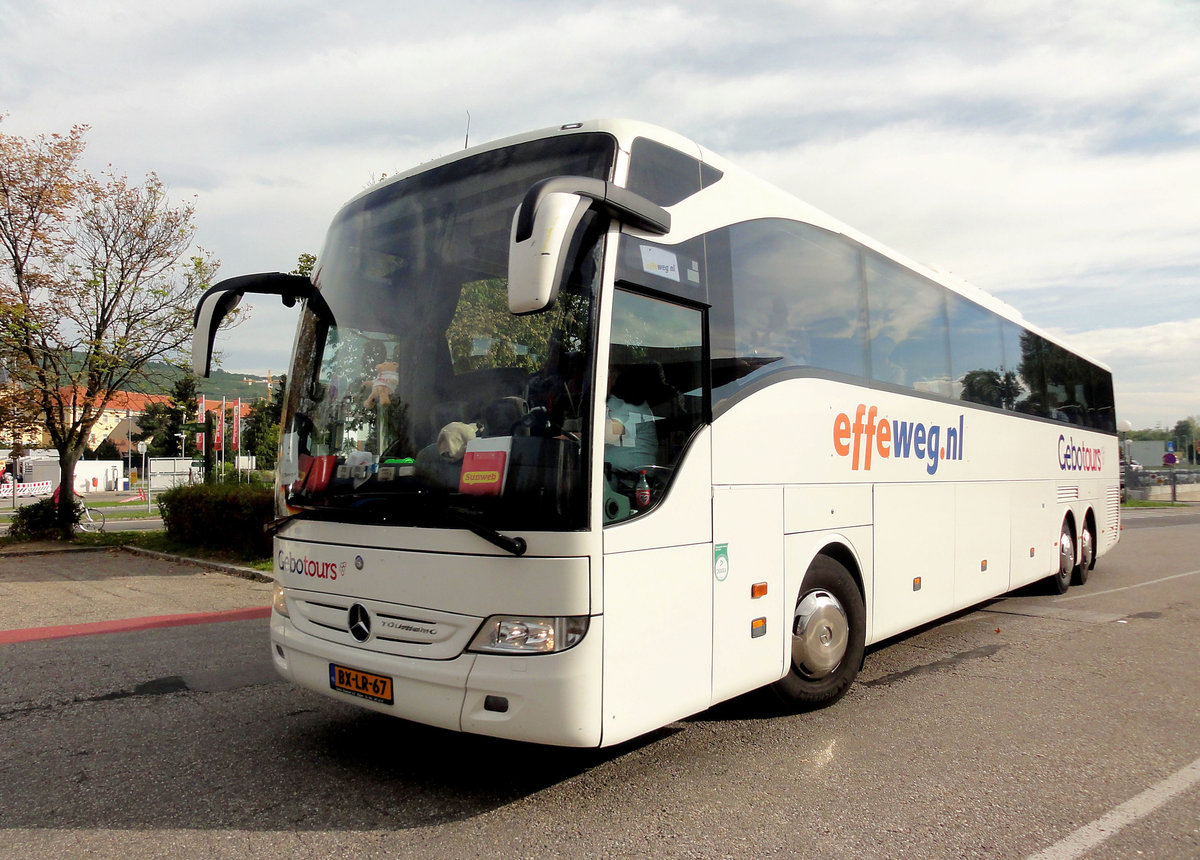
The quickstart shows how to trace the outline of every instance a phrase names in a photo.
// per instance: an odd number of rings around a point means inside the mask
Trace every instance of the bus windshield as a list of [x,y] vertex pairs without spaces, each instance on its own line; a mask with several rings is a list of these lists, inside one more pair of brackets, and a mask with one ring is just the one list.
[[587,527],[586,455],[579,442],[587,436],[594,336],[593,315],[603,240],[601,219],[588,215],[569,254],[556,304],[545,313],[516,317],[508,312],[505,274],[512,216],[523,194],[538,180],[559,174],[609,179],[616,145],[608,135],[577,134],[493,150],[382,186],[352,201],[334,220],[321,255],[315,282],[327,307],[309,307],[301,317],[285,408],[279,478],[288,511],[349,521],[398,525],[569,530]]

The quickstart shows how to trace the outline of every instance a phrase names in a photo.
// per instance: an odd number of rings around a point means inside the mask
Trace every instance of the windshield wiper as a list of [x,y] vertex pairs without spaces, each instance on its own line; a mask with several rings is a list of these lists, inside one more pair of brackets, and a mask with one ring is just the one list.
[[521,537],[511,537],[480,523],[474,522],[470,519],[469,512],[463,509],[452,506],[446,503],[442,509],[449,519],[494,545],[518,557],[523,555],[527,549],[527,542]]
[[[441,495],[425,492],[405,496],[392,493],[368,492],[362,493],[343,494],[337,497],[339,501],[347,501],[351,503],[345,507],[338,507],[340,511],[353,510],[359,503],[389,501],[393,503],[400,499],[404,499],[410,503],[424,503],[425,511],[440,515],[442,519],[469,531],[501,549],[516,556],[522,556],[527,550],[527,543],[522,537],[511,537],[475,520],[472,511],[452,505]],[[309,510],[300,513],[311,513]]]
[[[264,524],[263,529],[266,534],[273,537],[286,524],[294,520],[313,518],[314,519],[322,519],[322,509],[314,507],[303,507],[295,513],[277,517]],[[293,507],[297,505],[298,500],[292,499],[287,503]]]

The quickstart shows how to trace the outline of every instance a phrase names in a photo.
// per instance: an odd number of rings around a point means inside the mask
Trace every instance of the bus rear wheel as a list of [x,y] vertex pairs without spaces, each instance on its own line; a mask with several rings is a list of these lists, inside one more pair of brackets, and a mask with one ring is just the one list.
[[1054,574],[1047,578],[1047,582],[1052,593],[1061,594],[1066,593],[1072,581],[1076,567],[1075,538],[1070,519],[1064,519],[1059,540],[1058,567]]
[[792,625],[791,648],[791,664],[787,675],[772,685],[772,690],[784,704],[796,709],[812,709],[830,705],[842,697],[849,688],[862,664],[865,638],[865,611],[862,596],[853,577],[843,564],[827,556],[818,556],[807,571],[796,606]]
[[1079,562],[1074,568],[1072,578],[1072,585],[1082,585],[1086,583],[1089,577],[1090,571],[1095,562],[1095,542],[1094,527],[1090,520],[1085,525],[1080,535]]

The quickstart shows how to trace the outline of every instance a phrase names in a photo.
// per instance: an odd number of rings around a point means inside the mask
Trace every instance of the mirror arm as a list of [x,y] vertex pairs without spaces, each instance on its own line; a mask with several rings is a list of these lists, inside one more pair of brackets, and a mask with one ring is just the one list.
[[[327,321],[332,320],[332,313],[323,297],[308,277],[275,272],[240,276],[224,280],[209,288],[200,298],[193,316],[194,337],[204,342],[193,342],[193,371],[199,376],[208,377],[211,366],[212,349],[221,320],[238,305],[246,293],[280,296],[285,307],[293,307],[299,299],[306,301],[309,308],[320,318]],[[201,331],[201,325],[207,326],[207,331]]]
[[529,239],[532,234],[535,214],[542,199],[553,192],[570,193],[589,198],[599,204],[600,208],[623,223],[633,228],[660,235],[670,231],[671,216],[665,209],[635,193],[603,180],[574,176],[561,176],[538,181],[528,190],[519,207],[514,241],[521,242]]
[[210,296],[220,293],[235,293],[239,298],[247,292],[268,295],[279,295],[286,307],[294,306],[297,300],[316,300],[327,314],[328,310],[323,299],[307,276],[286,274],[275,272],[238,276],[220,281],[205,292],[198,303],[193,319],[194,326],[198,323],[202,305]]

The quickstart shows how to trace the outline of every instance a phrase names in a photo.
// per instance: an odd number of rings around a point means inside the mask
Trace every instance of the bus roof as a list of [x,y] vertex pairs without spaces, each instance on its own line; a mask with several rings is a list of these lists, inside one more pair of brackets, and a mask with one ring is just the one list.
[[648,122],[619,118],[610,118],[567,123],[485,142],[435,159],[389,177],[352,198],[351,203],[384,187],[412,176],[476,154],[554,136],[588,133],[610,134],[617,142],[619,151],[616,180],[623,184],[630,150],[636,138],[647,138],[692,156],[724,173],[723,180],[668,208],[672,215],[672,240],[683,240],[726,224],[753,219],[775,217],[801,221],[844,236],[876,252],[1107,370],[1111,368],[1079,351],[1025,319],[1016,308],[957,275],[914,260],[680,134]]

